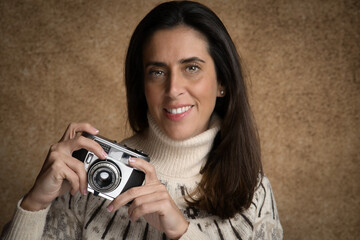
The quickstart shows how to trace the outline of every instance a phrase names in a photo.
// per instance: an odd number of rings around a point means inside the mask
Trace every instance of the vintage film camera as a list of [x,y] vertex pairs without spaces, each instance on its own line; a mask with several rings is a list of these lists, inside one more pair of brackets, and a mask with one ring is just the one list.
[[95,154],[90,151],[83,149],[73,152],[73,156],[83,162],[87,173],[88,187],[88,191],[93,193],[96,196],[100,196],[110,200],[112,200],[120,194],[133,187],[142,185],[145,177],[145,174],[141,171],[130,166],[128,162],[130,157],[141,158],[149,162],[150,158],[145,154],[138,150],[129,148],[125,145],[118,144],[114,141],[112,141],[98,135],[92,135],[84,132],[82,135],[99,143],[104,150],[108,155],[106,160],[99,159]]

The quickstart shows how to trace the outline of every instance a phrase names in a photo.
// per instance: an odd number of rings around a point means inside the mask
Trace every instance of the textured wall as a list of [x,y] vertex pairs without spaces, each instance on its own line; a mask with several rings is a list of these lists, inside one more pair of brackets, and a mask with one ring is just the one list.
[[[359,0],[329,1],[297,0],[233,0],[223,1],[209,0],[204,2],[215,11],[225,23],[243,57],[251,83],[251,100],[261,135],[264,168],[273,185],[286,239],[353,239],[360,234],[360,178],[360,127],[360,5]],[[93,0],[87,1],[28,1],[0,0],[0,134],[0,228],[9,220],[18,200],[32,185],[46,155],[49,146],[60,138],[68,123],[74,121],[89,121],[99,128],[103,135],[119,140],[131,133],[126,122],[125,94],[123,83],[123,60],[130,35],[138,22],[158,1],[97,1]]]

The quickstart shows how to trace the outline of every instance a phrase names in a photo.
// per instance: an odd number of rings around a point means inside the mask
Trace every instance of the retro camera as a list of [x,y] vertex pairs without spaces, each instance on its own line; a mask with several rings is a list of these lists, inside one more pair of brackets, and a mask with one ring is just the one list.
[[132,157],[141,158],[149,162],[150,158],[141,151],[127,147],[126,145],[122,145],[98,135],[92,135],[84,132],[82,135],[99,143],[100,145],[109,156],[104,160],[98,158],[93,152],[83,149],[73,152],[73,156],[83,162],[87,173],[88,187],[88,191],[93,193],[96,196],[100,196],[110,200],[112,200],[120,194],[133,187],[142,185],[145,177],[145,174],[141,171],[130,166],[128,161]]

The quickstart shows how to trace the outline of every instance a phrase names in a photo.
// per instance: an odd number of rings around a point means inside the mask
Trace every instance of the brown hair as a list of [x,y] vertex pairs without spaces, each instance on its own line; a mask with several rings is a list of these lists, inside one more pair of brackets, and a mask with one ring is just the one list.
[[233,42],[224,25],[214,12],[202,4],[188,1],[174,1],[161,4],[148,13],[136,28],[131,38],[126,58],[125,69],[125,77],[128,107],[128,114],[130,125],[135,132],[141,132],[148,127],[147,113],[148,109],[144,92],[144,78],[142,57],[144,44],[155,31],[174,27],[180,25],[188,26],[202,33],[207,38],[210,54],[214,61],[218,80],[225,89],[226,95],[221,98],[217,98],[214,111],[222,118],[221,129],[215,139],[207,161],[201,172],[202,178],[194,192],[188,194],[187,201],[190,206],[197,207],[222,218],[229,218],[249,207],[258,183],[263,175],[260,152],[260,146],[254,119],[250,107],[245,83],[239,57]]

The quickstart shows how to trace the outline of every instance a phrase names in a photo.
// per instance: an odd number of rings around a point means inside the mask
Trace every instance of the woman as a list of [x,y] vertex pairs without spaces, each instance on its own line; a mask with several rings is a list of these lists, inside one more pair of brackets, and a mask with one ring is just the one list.
[[[140,159],[131,159],[130,165],[145,172],[145,182],[143,186],[130,189],[111,202],[87,193],[86,175],[83,164],[71,156],[72,152],[85,147],[102,159],[106,159],[106,152],[95,142],[78,135],[79,132],[98,133],[89,123],[71,123],[60,142],[52,146],[42,169],[32,189],[19,203],[14,217],[5,235],[5,239],[36,239],[40,238],[73,239],[159,239],[163,238],[180,239],[282,239],[282,230],[269,181],[263,174],[260,158],[260,147],[249,104],[236,48],[222,23],[213,12],[201,4],[192,2],[168,2],[155,7],[138,25],[131,39],[126,59],[125,75],[130,125],[136,134],[122,143],[147,152],[151,159],[150,163]],[[130,206],[124,206],[131,201]]]

